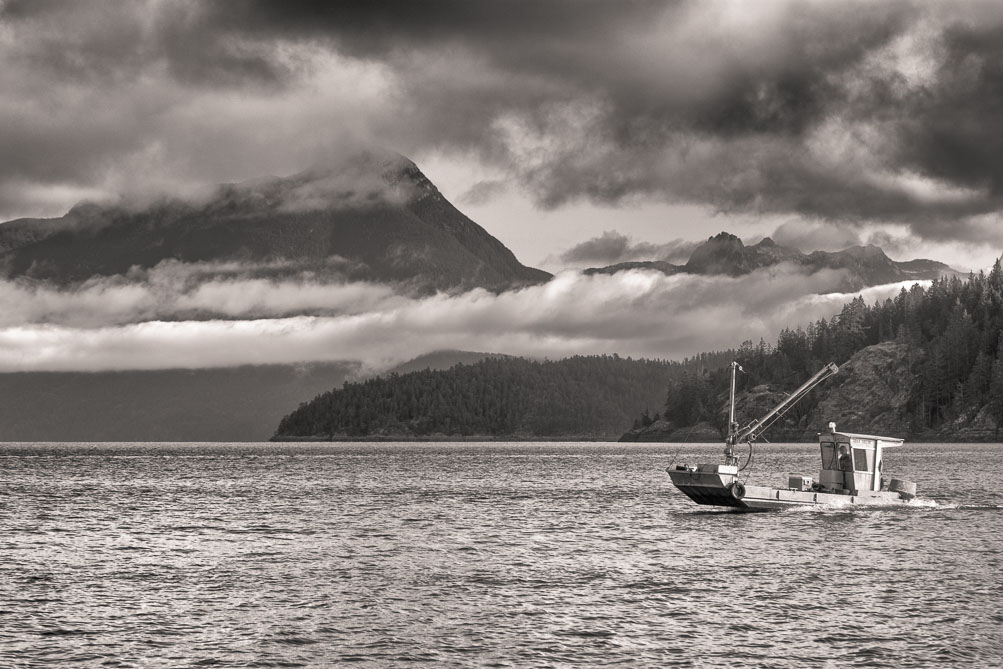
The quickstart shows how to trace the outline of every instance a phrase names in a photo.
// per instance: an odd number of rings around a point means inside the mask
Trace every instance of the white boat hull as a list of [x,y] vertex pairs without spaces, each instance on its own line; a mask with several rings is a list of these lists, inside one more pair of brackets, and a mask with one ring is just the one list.
[[854,494],[845,494],[772,488],[761,486],[743,486],[734,475],[712,471],[668,470],[668,472],[674,485],[696,503],[702,505],[728,507],[748,511],[778,510],[800,506],[890,505],[908,503],[908,498],[897,492],[881,491],[860,491]]

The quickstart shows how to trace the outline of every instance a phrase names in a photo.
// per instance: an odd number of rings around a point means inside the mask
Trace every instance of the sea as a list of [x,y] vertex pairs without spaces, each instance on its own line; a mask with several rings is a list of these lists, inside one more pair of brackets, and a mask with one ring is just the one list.
[[[748,514],[697,506],[673,488],[664,469],[685,462],[720,462],[722,445],[578,443],[369,443],[306,444],[0,443],[0,667],[592,667],[1003,667],[1003,444],[910,444],[885,452],[885,474],[917,482],[920,497],[908,506],[808,509]],[[819,448],[811,444],[766,444],[757,448],[748,483],[784,486],[789,473],[818,474]]]

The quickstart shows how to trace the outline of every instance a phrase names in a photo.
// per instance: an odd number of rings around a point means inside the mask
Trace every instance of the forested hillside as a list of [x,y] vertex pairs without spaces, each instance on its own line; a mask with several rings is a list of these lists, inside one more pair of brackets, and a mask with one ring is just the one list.
[[[899,408],[906,417],[912,434],[940,433],[949,438],[947,431],[966,428],[972,421],[998,426],[1003,416],[1003,271],[998,260],[990,274],[972,275],[965,280],[955,277],[935,280],[929,288],[916,285],[883,302],[868,306],[860,296],[846,304],[838,316],[781,332],[775,344],[745,342],[735,357],[747,372],[738,376],[739,393],[765,385],[776,390],[790,390],[831,360],[843,364],[856,353],[881,342],[898,342],[909,385],[903,394],[905,404]],[[728,387],[728,371],[724,368],[684,373],[670,382],[661,416],[678,428],[706,422],[723,429],[726,420],[722,411]],[[788,423],[790,429],[829,391],[824,386],[803,401]]]
[[408,437],[433,435],[462,436],[572,436],[581,438],[612,439],[624,432],[641,406],[658,407],[663,401],[668,382],[687,371],[717,368],[729,361],[731,353],[703,355],[683,362],[640,360],[615,356],[578,356],[557,361],[538,362],[519,358],[491,358],[471,365],[459,364],[446,371],[419,371],[347,384],[341,389],[327,392],[304,404],[282,420],[276,433],[276,439],[300,437],[330,438],[380,435]]

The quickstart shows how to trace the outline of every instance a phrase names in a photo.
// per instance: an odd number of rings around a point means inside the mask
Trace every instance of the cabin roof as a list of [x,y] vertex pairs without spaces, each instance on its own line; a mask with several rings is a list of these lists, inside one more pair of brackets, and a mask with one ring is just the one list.
[[[900,438],[873,435],[839,432],[834,432],[836,436],[841,437],[872,440],[879,440],[883,442],[882,447],[891,447],[900,446],[904,440]],[[823,434],[832,434],[834,433],[820,433],[820,437]]]

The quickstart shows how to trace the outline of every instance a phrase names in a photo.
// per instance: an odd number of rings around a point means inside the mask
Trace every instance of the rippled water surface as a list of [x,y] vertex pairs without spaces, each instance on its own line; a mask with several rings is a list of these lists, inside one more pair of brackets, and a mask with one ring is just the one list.
[[[524,667],[533,666],[1003,666],[1003,446],[914,444],[886,453],[885,473],[918,482],[921,502],[910,507],[833,509],[740,514],[696,506],[672,487],[663,469],[674,462],[719,461],[720,446],[530,444],[275,445],[271,444],[0,444],[0,666],[331,666],[339,664]],[[789,472],[818,475],[817,446],[803,444],[760,448],[750,483],[781,485]]]

